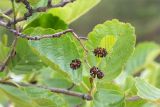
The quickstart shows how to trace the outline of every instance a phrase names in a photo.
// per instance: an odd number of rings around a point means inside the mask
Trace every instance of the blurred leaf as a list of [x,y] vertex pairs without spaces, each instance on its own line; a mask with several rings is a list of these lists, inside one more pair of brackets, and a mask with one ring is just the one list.
[[59,29],[67,29],[68,28],[67,25],[68,24],[66,24],[56,16],[51,15],[53,14],[47,14],[46,13],[39,15],[39,16],[26,26],[25,29],[26,29],[30,27],[36,27],[51,28],[56,30]]
[[86,3],[86,0],[77,0],[73,3],[67,4],[67,6],[57,8],[49,10],[48,12],[54,14],[52,15],[57,16],[59,17],[63,20],[68,23],[70,23],[82,15],[88,11],[93,7],[101,1],[99,0],[88,0]]
[[[70,64],[72,60],[77,58],[81,60],[82,60],[82,58],[83,52],[79,50],[82,49],[80,45],[70,33],[63,35],[61,38],[45,39],[37,41],[30,41],[29,43],[32,48],[37,55],[39,55],[42,60],[48,65],[56,71],[58,72],[62,72],[60,73],[63,74],[75,83],[79,83],[82,79],[82,67],[76,70],[72,70],[70,67]],[[30,28],[25,31],[25,34],[28,34],[33,36],[40,35],[49,34],[53,34],[60,31],[57,31],[52,29],[34,28]]]
[[34,9],[35,8],[45,6],[46,6],[48,1],[46,0],[28,0]]
[[93,104],[94,102],[94,107],[124,107],[125,105],[124,99],[124,95],[114,90],[100,89],[99,89],[95,95],[94,97]]
[[[130,56],[133,52],[135,44],[135,34],[134,29],[130,24],[126,23],[127,24],[118,21],[118,20],[115,19],[111,21],[107,21],[103,24],[97,25],[93,30],[90,34],[89,32],[88,40],[86,44],[86,46],[89,51],[88,56],[88,60],[91,66],[95,66],[95,65],[99,66],[100,69],[105,72],[105,76],[104,79],[107,80],[111,80],[118,76],[121,72],[123,67],[127,61]],[[103,44],[102,43],[102,41],[107,43],[103,43],[109,45],[106,47],[109,47],[107,51],[112,50],[111,52],[108,52],[108,56],[104,58],[99,58],[95,57],[92,51],[96,48]],[[104,47],[106,46],[105,44]]]
[[127,74],[132,74],[138,71],[143,69],[144,68],[149,64],[153,62],[153,61],[160,53],[160,46],[158,44],[151,42],[143,42],[145,43],[141,43],[138,45],[137,46],[133,55],[131,56],[133,57],[130,57],[127,63],[125,70]]
[[8,42],[8,37],[5,33],[2,37],[2,42],[4,46],[7,46]]
[[21,90],[17,88],[11,86],[5,85],[0,84],[0,91],[4,93],[8,98],[16,104],[16,107],[28,107],[28,104],[31,104],[30,107],[34,107],[32,104],[32,103],[28,96]]
[[139,96],[144,99],[145,99],[153,101],[158,102],[160,101],[160,89],[157,88],[151,85],[143,80],[139,78],[136,78],[136,87],[138,91],[137,95],[138,93],[138,97]]
[[0,42],[0,64],[5,60],[8,55],[8,53],[10,49],[10,48],[5,46],[5,45]]
[[128,101],[126,102],[126,106],[124,107],[144,107],[144,104],[147,102],[144,100],[138,100],[136,101]]
[[34,54],[28,44],[27,40],[23,39],[24,38],[19,38],[17,44],[16,49],[16,53],[12,60],[10,62],[10,66],[9,66],[11,71],[17,74],[19,74],[32,73],[33,71],[41,69],[41,68],[46,65],[39,59],[39,57]]

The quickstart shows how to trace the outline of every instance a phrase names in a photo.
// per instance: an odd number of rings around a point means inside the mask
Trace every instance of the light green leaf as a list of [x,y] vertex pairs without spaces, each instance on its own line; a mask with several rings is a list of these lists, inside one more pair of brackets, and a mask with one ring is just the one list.
[[49,10],[48,12],[54,14],[52,15],[57,16],[59,17],[66,22],[69,23],[73,22],[73,21],[88,11],[93,7],[101,1],[99,0],[86,0],[88,1],[84,0],[77,0],[73,3],[70,3],[63,7],[61,7]]
[[[114,19],[115,20],[107,21],[104,23],[96,26],[90,34],[89,32],[88,40],[86,44],[86,46],[89,51],[88,56],[88,60],[91,66],[98,66],[101,70],[105,72],[105,76],[104,79],[107,80],[111,80],[118,76],[121,73],[122,69],[130,56],[132,55],[135,45],[135,33],[134,29],[130,24],[126,23],[119,22],[118,20]],[[98,58],[94,56],[93,51],[95,48],[100,47],[100,46],[106,48],[108,53],[107,57],[103,58]]]
[[21,90],[17,88],[11,86],[0,84],[0,92],[4,93],[8,98],[16,104],[16,107],[28,107],[28,104],[31,104],[30,107],[35,107],[31,105],[33,104],[32,103],[28,96]]
[[8,42],[8,37],[5,33],[2,37],[2,44],[5,46],[7,46]]
[[138,93],[138,97],[139,96],[144,99],[150,100],[153,101],[158,101],[156,102],[160,101],[160,89],[157,88],[151,85],[143,80],[139,78],[136,78],[136,87],[138,91],[137,95]]
[[134,53],[129,59],[126,66],[125,71],[128,74],[132,74],[141,70],[145,68],[148,64],[152,63],[155,58],[160,54],[160,46],[158,44],[151,42],[146,42],[138,44],[136,48]]
[[[77,58],[81,60],[83,55],[82,48],[78,42],[71,34],[72,33],[70,33],[63,35],[61,38],[45,39],[37,41],[30,41],[29,43],[33,50],[42,60],[43,61],[57,72],[61,72],[61,74],[63,74],[75,83],[79,83],[81,81],[82,77],[82,67],[76,70],[72,70],[70,67],[70,64],[72,60]],[[60,31],[58,31],[51,29],[35,28],[31,28],[27,30],[26,29],[25,33],[33,36],[38,35],[49,34],[53,34]]]
[[94,106],[95,107],[124,107],[125,106],[124,99],[124,95],[119,92],[118,92],[114,90],[100,89],[99,89],[95,95],[94,98],[93,102]]

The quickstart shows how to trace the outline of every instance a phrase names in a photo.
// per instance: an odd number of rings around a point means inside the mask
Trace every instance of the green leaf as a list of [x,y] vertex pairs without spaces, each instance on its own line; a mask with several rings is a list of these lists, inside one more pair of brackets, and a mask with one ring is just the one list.
[[93,104],[94,102],[94,107],[124,107],[125,106],[124,99],[124,95],[123,94],[118,92],[114,90],[100,89],[96,92],[96,93],[94,97]]
[[144,99],[150,100],[153,101],[158,101],[156,102],[160,101],[160,89],[157,88],[151,85],[143,80],[139,78],[136,78],[136,87],[138,91],[137,95],[138,93],[138,97],[139,96]]
[[126,66],[125,71],[128,74],[132,74],[141,70],[145,68],[148,64],[152,63],[155,58],[160,54],[160,46],[158,44],[151,42],[146,42],[138,44],[133,55],[129,59]]
[[65,88],[67,89],[70,85],[71,86],[72,83],[67,80],[63,75],[59,73],[54,71],[54,70],[49,67],[45,68],[44,68],[40,70],[40,73],[38,77],[39,77],[38,80],[39,83],[46,85],[50,87]]
[[[55,71],[60,72],[63,74],[75,83],[79,83],[82,79],[82,67],[76,70],[72,70],[70,67],[70,64],[72,60],[77,58],[81,60],[83,55],[82,48],[78,42],[71,34],[72,33],[70,33],[63,35],[61,38],[45,39],[37,41],[30,41],[29,43],[33,50],[37,55],[39,55],[42,60],[43,61],[48,65],[55,70]],[[35,28],[31,28],[27,30],[26,29],[25,33],[33,36],[38,35],[51,34],[55,34],[53,33],[60,32],[52,29]]]
[[11,71],[17,74],[19,74],[32,73],[32,72],[40,69],[44,66],[46,65],[39,59],[39,57],[34,54],[28,44],[27,40],[20,38],[19,38],[17,42],[16,50],[16,54],[10,62],[10,66],[9,66]]
[[4,46],[0,41],[0,65],[5,59],[6,58],[7,58],[8,53],[10,49],[11,48]]
[[8,37],[5,33],[2,37],[2,44],[5,46],[7,46],[8,42]]
[[64,24],[66,23],[61,20],[56,16],[54,16],[51,14],[44,13],[44,14],[39,15],[39,16],[26,26],[25,29],[29,28],[30,27],[36,27],[51,28],[56,30],[59,29],[67,29],[67,27],[68,29],[67,24]]
[[87,0],[87,3],[86,0],[77,0],[73,3],[70,3],[63,7],[61,7],[49,10],[48,12],[54,14],[52,15],[57,16],[59,17],[66,22],[69,23],[73,22],[73,21],[88,11],[93,7],[101,1],[99,0]]
[[59,95],[51,92],[49,90],[43,89],[32,87],[24,87],[18,88],[6,85],[4,85],[0,84],[0,91],[4,93],[8,98],[16,104],[16,107],[29,107],[27,106],[34,107],[59,107],[59,106],[63,107],[67,107],[67,105],[63,98]]
[[61,107],[59,106],[63,107],[67,107],[67,105],[64,99],[60,95],[53,93],[48,90],[43,89],[39,88],[31,87],[26,87],[28,88],[23,88],[23,91],[26,92],[27,95],[29,96],[33,103],[36,103],[34,104],[38,106],[35,107],[39,106],[37,107]]
[[12,101],[18,106],[15,107],[28,107],[28,104],[31,104],[30,107],[35,107],[31,105],[33,104],[32,103],[28,96],[21,90],[17,88],[11,86],[0,84],[0,92],[2,92]]
[[126,102],[126,106],[124,107],[146,107],[144,106],[146,102],[146,101],[141,99],[140,100],[134,101],[128,101]]
[[[107,80],[111,80],[118,76],[121,73],[122,69],[130,56],[132,55],[135,45],[135,33],[134,29],[130,24],[126,23],[119,22],[118,20],[114,19],[115,20],[107,21],[104,23],[96,26],[90,34],[89,32],[88,40],[86,44],[87,49],[89,50],[88,57],[89,64],[92,66],[98,66],[101,70],[105,72],[105,76],[104,79]],[[103,58],[98,58],[94,56],[93,51],[93,50],[98,47],[101,47],[106,48],[108,53],[107,57]]]

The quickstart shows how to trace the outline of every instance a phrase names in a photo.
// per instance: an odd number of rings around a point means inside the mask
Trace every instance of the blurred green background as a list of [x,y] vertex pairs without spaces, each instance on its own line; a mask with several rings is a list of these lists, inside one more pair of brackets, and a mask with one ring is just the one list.
[[124,22],[128,22],[135,26],[137,37],[138,38],[137,41],[155,41],[160,43],[160,0],[102,0],[100,3],[86,14],[79,18],[79,19],[72,23],[70,27],[75,29],[81,36],[86,36],[94,27],[94,26],[107,20],[116,18]]

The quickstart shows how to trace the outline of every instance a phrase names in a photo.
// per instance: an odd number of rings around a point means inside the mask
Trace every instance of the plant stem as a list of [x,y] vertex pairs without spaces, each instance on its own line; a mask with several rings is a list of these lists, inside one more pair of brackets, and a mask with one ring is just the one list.
[[36,85],[21,83],[17,83],[17,81],[15,86],[15,82],[4,81],[0,80],[0,83],[3,84],[9,85],[12,86],[17,87],[17,85],[25,87],[31,87],[29,86],[36,87],[48,90],[52,92],[59,93],[71,96],[80,98],[86,100],[92,100],[92,97],[90,95],[77,92],[73,91],[70,91],[66,89],[58,88],[51,88],[44,86]]

